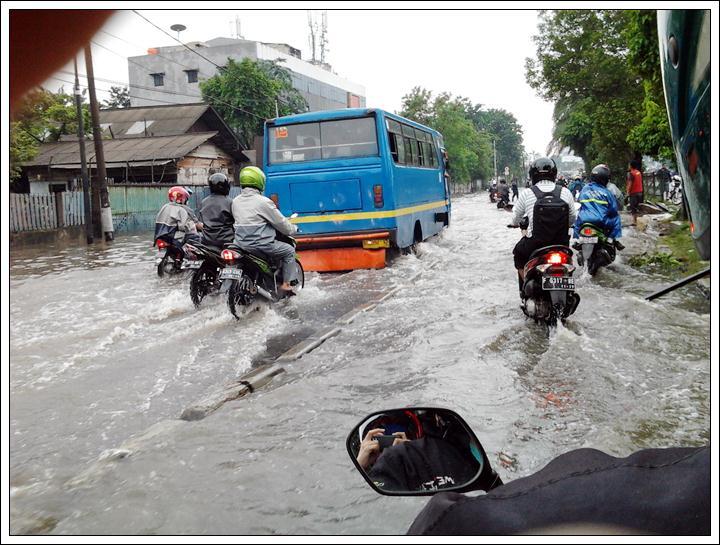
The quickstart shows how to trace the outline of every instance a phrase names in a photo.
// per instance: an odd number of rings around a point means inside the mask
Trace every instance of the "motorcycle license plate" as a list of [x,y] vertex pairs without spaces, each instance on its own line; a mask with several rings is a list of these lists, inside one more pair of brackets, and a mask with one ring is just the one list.
[[182,268],[185,269],[199,269],[203,261],[199,260],[195,260],[187,261],[187,260],[183,262]]
[[575,289],[574,279],[570,277],[557,277],[549,276],[543,278],[542,288],[545,290],[555,290],[570,291]]
[[580,244],[588,243],[589,244],[594,244],[598,243],[598,237],[596,236],[594,237],[579,237],[578,240]]
[[232,268],[223,268],[220,273],[220,280],[228,279],[235,280],[240,280],[243,275],[242,269]]

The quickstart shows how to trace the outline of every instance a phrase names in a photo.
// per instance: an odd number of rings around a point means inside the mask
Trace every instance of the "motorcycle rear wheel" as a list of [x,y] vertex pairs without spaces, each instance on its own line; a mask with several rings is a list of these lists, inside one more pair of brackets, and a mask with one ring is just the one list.
[[199,308],[202,301],[205,296],[212,292],[217,280],[217,268],[205,262],[194,272],[190,282],[190,296],[195,308]]
[[232,315],[238,320],[254,308],[252,304],[255,298],[253,294],[248,292],[246,288],[247,283],[251,283],[251,281],[245,277],[240,280],[233,280],[228,292],[228,307]]

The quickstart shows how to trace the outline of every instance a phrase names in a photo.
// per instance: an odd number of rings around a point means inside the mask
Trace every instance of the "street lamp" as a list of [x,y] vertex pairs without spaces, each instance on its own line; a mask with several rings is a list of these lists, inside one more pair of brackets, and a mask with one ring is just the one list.
[[174,24],[169,28],[172,30],[177,32],[177,38],[179,42],[180,40],[180,32],[186,30],[187,26],[180,24]]

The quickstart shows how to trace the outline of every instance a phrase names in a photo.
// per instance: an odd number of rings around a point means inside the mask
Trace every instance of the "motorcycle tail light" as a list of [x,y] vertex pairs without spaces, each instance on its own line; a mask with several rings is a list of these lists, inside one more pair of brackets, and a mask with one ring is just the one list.
[[167,248],[168,244],[168,243],[161,239],[157,239],[156,244],[158,249],[163,249]]
[[221,251],[221,256],[224,261],[232,262],[240,257],[239,253],[232,250],[227,249],[225,249]]
[[563,264],[567,263],[567,257],[564,253],[560,252],[553,252],[549,254],[546,259],[546,262],[550,264]]
[[586,228],[583,230],[583,234],[586,235],[591,235],[593,234],[593,230],[590,228]]

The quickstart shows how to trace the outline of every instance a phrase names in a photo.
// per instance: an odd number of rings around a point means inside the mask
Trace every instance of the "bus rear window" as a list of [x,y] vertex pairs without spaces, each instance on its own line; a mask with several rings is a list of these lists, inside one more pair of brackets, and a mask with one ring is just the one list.
[[269,127],[269,160],[271,164],[340,158],[370,156],[378,154],[377,140],[374,117],[325,121],[317,123],[308,123],[282,126],[278,127]]

